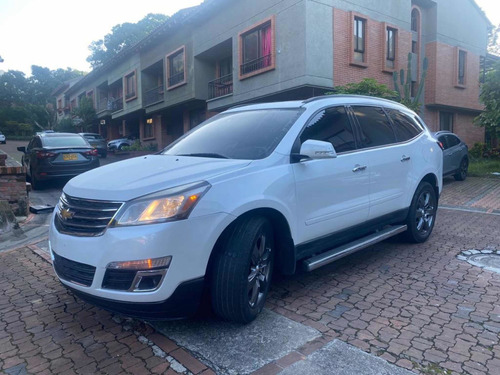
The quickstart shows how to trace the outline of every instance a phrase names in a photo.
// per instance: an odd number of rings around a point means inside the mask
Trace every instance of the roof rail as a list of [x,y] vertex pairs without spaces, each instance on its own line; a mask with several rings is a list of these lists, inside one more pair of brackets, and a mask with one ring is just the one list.
[[391,103],[398,103],[389,99],[382,98],[371,96],[361,95],[339,94],[333,94],[331,95],[327,95],[314,97],[307,99],[303,101],[303,104],[307,104],[316,101],[324,99],[333,98],[360,98],[378,100],[385,101]]

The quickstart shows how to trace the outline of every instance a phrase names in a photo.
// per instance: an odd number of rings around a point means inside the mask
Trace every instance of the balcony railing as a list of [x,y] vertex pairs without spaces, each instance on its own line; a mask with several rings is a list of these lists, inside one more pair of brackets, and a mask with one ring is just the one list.
[[164,97],[163,95],[164,93],[164,89],[163,85],[160,85],[152,89],[150,89],[144,92],[143,101],[145,106],[151,105],[159,102],[163,101]]
[[113,112],[115,112],[123,109],[123,97],[118,97],[120,98],[114,99],[110,98],[108,101],[108,109],[112,111]]
[[184,81],[184,72],[182,72],[177,74],[176,74],[169,77],[168,80],[168,85],[170,86],[174,86]]
[[233,92],[233,77],[232,73],[221,77],[208,83],[208,87],[209,91],[208,96],[209,99],[213,99],[219,97],[232,94]]
[[270,54],[248,62],[244,64],[240,65],[240,74],[243,75],[249,74],[249,73],[263,69],[267,67],[271,66],[272,60],[272,55]]

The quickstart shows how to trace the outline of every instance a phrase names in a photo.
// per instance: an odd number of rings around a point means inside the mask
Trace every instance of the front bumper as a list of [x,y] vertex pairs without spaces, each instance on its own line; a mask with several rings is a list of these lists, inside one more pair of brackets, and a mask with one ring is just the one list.
[[82,292],[63,283],[64,286],[84,301],[109,311],[125,315],[131,317],[153,320],[170,320],[186,318],[194,315],[199,307],[204,285],[204,278],[197,279],[184,282],[177,287],[172,295],[164,301],[144,303],[126,302],[118,301],[94,296],[94,295]]
[[[59,233],[54,224],[54,213],[51,221],[49,233],[49,249],[54,260],[54,254],[96,269],[87,286],[59,277],[60,281],[84,299],[108,309],[139,317],[152,306],[163,312],[162,318],[176,318],[186,315],[171,307],[182,301],[198,303],[199,294],[186,287],[185,283],[204,278],[211,252],[221,233],[233,219],[231,215],[220,213],[202,216],[173,222],[129,227],[108,228],[103,235],[95,237],[81,237]],[[159,287],[152,291],[131,291],[106,288],[103,284],[108,264],[112,262],[120,262],[158,258],[172,256],[169,267]],[[131,305],[143,305],[136,308]],[[192,311],[192,306],[186,309]]]

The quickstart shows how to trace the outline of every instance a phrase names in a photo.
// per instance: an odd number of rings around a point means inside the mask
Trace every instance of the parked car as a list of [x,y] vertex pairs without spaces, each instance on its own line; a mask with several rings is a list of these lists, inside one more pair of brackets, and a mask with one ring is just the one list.
[[1,131],[0,133],[0,143],[5,144],[6,144],[6,137]]
[[202,123],[158,154],[127,160],[82,174],[67,183],[51,220],[49,245],[55,271],[62,283],[83,299],[102,307],[128,315],[159,319],[187,317],[196,311],[204,288],[209,287],[213,310],[227,320],[245,323],[252,321],[263,308],[273,272],[293,274],[298,264],[309,271],[402,232],[412,242],[425,242],[432,233],[442,182],[442,150],[418,116],[400,104],[386,100],[355,96],[325,96],[302,101],[248,105],[228,110]]
[[468,146],[454,133],[447,131],[440,131],[433,134],[442,145],[443,151],[443,176],[448,176],[453,175],[457,181],[461,181],[465,180],[467,176],[469,163]]
[[137,138],[138,137],[133,136],[129,136],[125,138],[116,139],[109,141],[107,145],[108,151],[122,150],[124,148],[122,147],[130,146],[134,143]]
[[77,134],[69,133],[56,133],[54,132],[35,135],[29,143],[27,147],[17,147],[18,150],[24,153],[22,157],[22,164],[26,167],[28,176],[34,189],[40,189],[44,181],[60,178],[70,178],[100,166],[97,151],[83,137]]
[[94,133],[78,133],[82,136],[89,142],[91,146],[92,146],[98,150],[98,154],[103,158],[107,158],[107,145],[106,141],[100,134]]
[[47,133],[54,133],[55,131],[51,129],[46,129],[38,132],[36,132],[36,135],[39,135]]

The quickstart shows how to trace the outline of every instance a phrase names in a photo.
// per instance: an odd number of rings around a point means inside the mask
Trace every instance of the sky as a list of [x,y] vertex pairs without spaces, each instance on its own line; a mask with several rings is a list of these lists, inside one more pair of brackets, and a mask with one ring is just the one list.
[[200,4],[202,0],[85,0],[81,1],[63,0],[0,0],[0,55],[4,61],[0,66],[0,70],[6,71],[10,69],[23,71],[29,76],[31,72],[31,65],[37,65],[54,69],[70,67],[77,70],[90,71],[90,67],[86,60],[90,52],[88,48],[92,41],[101,39],[108,33],[114,25],[127,22],[135,23],[149,13],[159,13],[171,15],[180,9]]
[[[90,67],[86,60],[89,54],[88,46],[94,41],[101,39],[117,24],[127,22],[137,22],[149,13],[159,13],[170,15],[182,8],[198,5],[202,0],[89,0],[79,1],[57,0],[0,0],[0,55],[4,61],[0,66],[0,70],[6,71],[10,69],[24,71],[28,76],[31,71],[31,65],[37,65],[53,69],[70,67],[77,70],[90,71]],[[500,0],[475,0],[486,13],[491,22],[496,25],[500,24]]]

